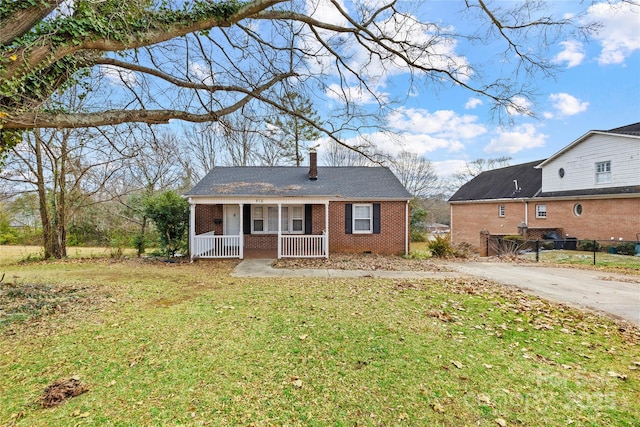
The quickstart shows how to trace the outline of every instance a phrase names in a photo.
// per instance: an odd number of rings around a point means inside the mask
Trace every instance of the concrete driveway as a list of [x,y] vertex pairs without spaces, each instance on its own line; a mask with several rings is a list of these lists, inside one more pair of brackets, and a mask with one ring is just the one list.
[[271,266],[273,259],[246,259],[238,265],[231,275],[235,277],[324,277],[328,278],[349,277],[400,278],[436,278],[468,276],[485,278],[502,284],[515,286],[527,292],[550,300],[606,313],[633,323],[640,326],[640,276],[625,275],[582,269],[547,267],[539,265],[484,262],[459,262],[446,264],[453,272],[340,270],[322,269],[276,269]]
[[484,278],[508,285],[512,285],[532,294],[554,301],[602,312],[627,320],[640,326],[640,276],[625,275],[592,270],[572,268],[559,268],[534,265],[481,262],[467,262],[465,263],[451,263],[449,267],[465,275]]

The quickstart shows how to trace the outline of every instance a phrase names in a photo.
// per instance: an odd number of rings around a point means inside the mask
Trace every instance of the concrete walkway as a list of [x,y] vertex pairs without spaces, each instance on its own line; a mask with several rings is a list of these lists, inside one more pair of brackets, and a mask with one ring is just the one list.
[[358,277],[385,278],[433,278],[460,277],[459,273],[455,272],[404,271],[372,270],[353,270],[331,269],[305,269],[303,268],[291,269],[272,268],[273,259],[245,259],[235,268],[231,274],[234,277],[310,277],[333,278]]
[[276,269],[272,267],[273,259],[246,259],[237,266],[231,274],[235,277],[313,277],[333,278],[358,277],[415,279],[420,278],[481,277],[503,284],[515,286],[529,293],[554,301],[609,314],[640,326],[640,276],[624,275],[585,269],[547,267],[537,265],[482,262],[467,262],[446,264],[453,272],[404,271],[313,269]]

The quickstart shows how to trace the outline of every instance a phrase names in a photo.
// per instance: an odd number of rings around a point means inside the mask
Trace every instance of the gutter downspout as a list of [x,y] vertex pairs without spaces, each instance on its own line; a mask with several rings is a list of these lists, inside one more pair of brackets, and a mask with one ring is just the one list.
[[408,200],[406,204],[405,211],[406,211],[405,218],[405,255],[409,255],[409,209],[410,201]]

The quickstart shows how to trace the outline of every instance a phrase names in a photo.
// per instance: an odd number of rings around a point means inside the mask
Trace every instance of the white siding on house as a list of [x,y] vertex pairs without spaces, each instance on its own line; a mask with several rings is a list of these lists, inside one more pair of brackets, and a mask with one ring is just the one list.
[[[566,191],[599,188],[618,187],[640,185],[640,137],[611,134],[592,134],[566,152],[551,160],[542,167],[542,192]],[[596,184],[596,162],[611,161],[611,183]],[[564,169],[564,176],[560,177],[560,168]]]

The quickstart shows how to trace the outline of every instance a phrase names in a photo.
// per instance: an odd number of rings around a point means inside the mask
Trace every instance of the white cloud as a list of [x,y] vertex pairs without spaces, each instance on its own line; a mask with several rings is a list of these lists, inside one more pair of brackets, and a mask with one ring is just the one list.
[[190,62],[189,67],[189,75],[194,78],[200,83],[209,85],[214,83],[214,74],[210,68],[202,64],[195,62]]
[[602,2],[591,6],[588,10],[588,19],[599,22],[605,26],[593,37],[600,42],[602,49],[597,61],[602,65],[623,63],[633,52],[640,49],[640,38],[639,23],[640,5],[624,2],[612,3],[606,2]]
[[555,93],[557,94],[552,94],[548,97],[553,103],[554,108],[558,111],[560,115],[565,116],[572,116],[580,113],[586,111],[589,104],[588,102],[584,102],[566,93]]
[[342,87],[337,84],[330,84],[326,92],[328,98],[341,101],[345,99],[349,102],[362,105],[363,104],[375,103],[377,98],[387,101],[388,95],[382,92],[378,93],[373,93],[360,86],[348,87]]
[[474,109],[479,106],[482,105],[483,105],[483,101],[481,99],[477,98],[469,98],[469,99],[465,104],[464,108],[467,109]]
[[511,100],[511,104],[506,107],[507,113],[513,116],[517,116],[528,115],[531,113],[531,108],[532,104],[529,100],[521,96],[514,96]]
[[537,132],[536,128],[531,124],[524,124],[511,129],[499,129],[496,137],[492,138],[489,144],[484,148],[484,152],[489,153],[501,153],[514,154],[524,150],[541,147],[543,147],[548,136]]
[[455,111],[449,110],[439,110],[432,113],[424,109],[404,108],[400,108],[387,115],[387,121],[389,126],[393,129],[415,133],[424,133],[441,136],[450,139],[472,139],[487,132],[486,127],[477,123],[478,117],[471,115],[459,115]]
[[437,161],[433,162],[434,168],[437,172],[438,176],[445,179],[449,177],[453,174],[460,171],[464,170],[464,169],[468,161],[459,159],[460,160],[453,160]]
[[99,73],[108,79],[109,82],[114,85],[120,85],[135,86],[138,84],[138,80],[136,74],[132,71],[109,65],[99,65]]
[[583,46],[579,41],[573,40],[565,41],[559,43],[563,46],[564,50],[554,57],[553,61],[556,63],[566,63],[568,68],[571,68],[581,64],[585,57]]
[[[428,69],[443,69],[454,75],[463,82],[470,78],[472,72],[466,57],[456,54],[457,41],[441,34],[441,30],[452,30],[435,24],[422,23],[414,16],[410,14],[393,13],[385,19],[377,19],[377,25],[368,27],[375,35],[384,34],[400,44],[385,42],[392,49],[401,51],[408,61]],[[403,74],[409,72],[409,67],[395,55],[391,54],[378,44],[366,42],[366,38],[360,38],[359,42],[350,33],[337,33],[324,29],[317,29],[318,33],[329,46],[346,58],[346,65],[369,83],[374,91],[386,86],[387,79],[395,75]],[[317,74],[323,73],[337,75],[338,69],[333,57],[314,35],[303,30],[298,39],[302,49],[313,52],[306,64],[310,71]],[[307,12],[314,18],[332,25],[338,25],[348,28],[352,26],[329,0],[307,0]],[[355,6],[350,2],[348,8],[343,1],[339,0],[339,7],[348,11]],[[355,84],[355,77],[347,76],[350,84]],[[366,48],[359,43],[366,43]],[[377,3],[377,0],[368,3]]]

